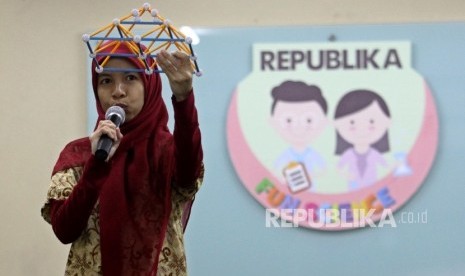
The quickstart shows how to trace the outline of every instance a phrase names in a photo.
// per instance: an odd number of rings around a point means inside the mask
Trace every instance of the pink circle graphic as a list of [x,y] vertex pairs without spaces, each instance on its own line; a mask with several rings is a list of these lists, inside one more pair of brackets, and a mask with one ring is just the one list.
[[[280,181],[256,158],[245,138],[238,114],[238,90],[234,93],[229,107],[227,121],[227,141],[230,157],[237,173],[243,185],[257,201],[271,212],[285,221],[292,221],[298,225],[312,229],[327,230],[344,230],[358,228],[369,225],[369,221],[360,221],[370,215],[370,221],[377,222],[385,218],[386,210],[393,212],[397,210],[407,202],[422,185],[433,163],[438,143],[438,117],[432,93],[424,81],[425,109],[420,131],[413,146],[405,157],[414,173],[408,176],[396,177],[392,172],[372,185],[344,193],[334,194],[323,194],[310,192],[295,194],[279,185],[274,185]],[[335,216],[328,213],[329,210],[338,210]],[[280,210],[287,210],[287,212],[280,212]],[[304,211],[299,213],[295,210]]]

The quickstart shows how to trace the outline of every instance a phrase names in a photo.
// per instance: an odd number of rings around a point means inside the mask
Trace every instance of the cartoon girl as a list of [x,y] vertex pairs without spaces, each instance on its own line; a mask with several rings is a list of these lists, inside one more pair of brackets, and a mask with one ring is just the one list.
[[389,109],[383,98],[376,93],[368,90],[355,90],[346,94],[342,97],[337,105],[334,118],[337,138],[336,145],[336,154],[341,156],[337,166],[339,171],[349,182],[349,190],[352,190],[368,186],[376,182],[377,178],[377,168],[379,165],[387,167],[387,163],[382,154],[389,151],[389,145],[388,132],[391,122]]

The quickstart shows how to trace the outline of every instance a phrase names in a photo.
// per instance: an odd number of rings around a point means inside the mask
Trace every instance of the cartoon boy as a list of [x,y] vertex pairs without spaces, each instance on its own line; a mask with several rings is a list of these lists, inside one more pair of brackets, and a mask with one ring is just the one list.
[[281,176],[283,176],[291,191],[295,193],[305,190],[315,191],[315,182],[313,178],[323,173],[326,167],[325,162],[321,156],[313,149],[309,146],[324,130],[328,123],[326,116],[327,112],[327,103],[319,87],[298,81],[285,81],[278,86],[273,88],[271,92],[273,99],[271,110],[271,124],[283,139],[290,144],[290,147],[279,156],[275,163],[275,168]]

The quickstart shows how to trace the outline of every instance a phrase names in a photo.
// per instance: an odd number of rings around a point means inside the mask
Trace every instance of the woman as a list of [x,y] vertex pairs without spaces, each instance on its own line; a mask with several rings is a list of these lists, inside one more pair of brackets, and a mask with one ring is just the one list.
[[[167,75],[173,93],[172,100],[175,122],[173,136],[167,128],[168,117],[166,107],[161,96],[161,80],[158,74],[135,73],[130,69],[145,69],[143,63],[136,58],[110,58],[106,66],[120,69],[122,71],[97,73],[92,69],[92,83],[97,104],[98,120],[95,130],[90,136],[73,141],[64,148],[53,170],[51,183],[46,202],[42,209],[42,216],[50,223],[57,237],[64,243],[72,243],[66,267],[65,275],[187,275],[183,241],[183,230],[189,214],[191,204],[203,178],[202,149],[192,86],[192,71],[189,57],[179,52],[172,54],[162,51],[157,55],[157,63]],[[106,161],[99,161],[94,156],[98,140],[104,134],[113,139],[114,143]],[[116,104],[125,110],[126,120],[119,128],[104,118],[106,109]],[[131,53],[126,43],[121,43],[115,53]],[[148,57],[149,66],[155,61]]]
[[391,116],[388,106],[381,96],[374,92],[369,90],[355,90],[346,94],[342,97],[337,105],[335,113],[336,143],[336,154],[341,156],[338,166],[339,172],[348,180],[349,184],[348,189],[352,190],[365,187],[373,184],[378,180],[377,169],[379,165],[386,167],[389,166],[381,154],[389,151],[389,145],[388,130],[391,124]]

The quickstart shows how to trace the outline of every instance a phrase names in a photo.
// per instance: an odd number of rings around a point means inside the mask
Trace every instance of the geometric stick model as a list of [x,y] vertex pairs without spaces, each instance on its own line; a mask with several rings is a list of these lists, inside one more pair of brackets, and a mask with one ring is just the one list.
[[[162,49],[167,50],[174,47],[178,50],[190,56],[192,69],[194,74],[201,77],[202,73],[199,69],[192,45],[192,39],[187,37],[173,26],[170,21],[163,18],[156,9],[152,9],[149,3],[145,3],[140,9],[133,9],[129,15],[119,18],[114,19],[111,23],[103,27],[91,34],[85,34],[81,37],[87,45],[91,57],[97,65],[95,69],[97,73],[122,71],[143,72],[146,74],[159,73],[163,73],[163,71],[155,68],[157,64],[155,59],[157,52]],[[111,57],[137,57],[145,69],[123,69],[104,67]],[[114,53],[121,43],[126,44],[132,53],[128,54]],[[143,29],[145,33],[141,35],[137,34],[141,26],[149,26],[149,30]],[[154,63],[150,67],[146,60],[149,56],[154,59]],[[151,16],[150,20],[143,20],[143,14]],[[101,56],[105,57],[99,64],[97,57]],[[90,41],[97,41],[96,45],[93,48]],[[108,42],[103,46],[104,42]]]

